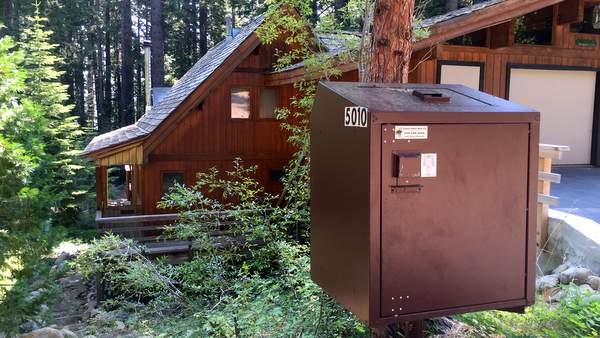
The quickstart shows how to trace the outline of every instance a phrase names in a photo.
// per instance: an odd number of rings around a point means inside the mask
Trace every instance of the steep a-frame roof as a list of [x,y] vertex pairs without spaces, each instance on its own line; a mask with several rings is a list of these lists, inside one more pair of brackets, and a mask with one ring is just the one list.
[[254,18],[235,35],[222,41],[209,50],[188,72],[175,83],[163,100],[142,116],[136,123],[95,137],[85,148],[83,154],[85,155],[103,150],[110,147],[143,138],[155,130],[179,105],[232,55],[244,41],[246,41],[263,21],[265,16],[261,15]]

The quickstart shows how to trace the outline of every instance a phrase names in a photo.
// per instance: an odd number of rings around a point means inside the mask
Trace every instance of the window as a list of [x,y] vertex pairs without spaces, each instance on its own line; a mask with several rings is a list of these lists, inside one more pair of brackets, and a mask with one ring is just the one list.
[[175,184],[180,184],[181,186],[184,182],[184,177],[183,173],[179,172],[170,172],[166,173],[162,173],[162,191],[163,195],[168,194],[170,190],[171,187],[175,186]]
[[600,11],[600,7],[596,7],[599,5],[591,4],[586,4],[584,11],[584,18],[583,22],[571,24],[570,29],[571,32],[575,33],[600,34],[600,29],[594,26],[598,27],[597,24],[598,22],[596,14]]
[[250,119],[250,88],[233,88],[231,91],[231,119]]
[[552,43],[553,7],[549,6],[516,19],[515,34],[515,43],[519,44],[540,45],[551,45]]
[[263,119],[272,119],[276,118],[276,107],[278,103],[277,90],[274,88],[262,88],[260,95],[260,106],[259,117]]
[[447,41],[448,45],[455,45],[472,46],[485,47],[487,40],[487,33],[485,29],[484,29],[455,38]]

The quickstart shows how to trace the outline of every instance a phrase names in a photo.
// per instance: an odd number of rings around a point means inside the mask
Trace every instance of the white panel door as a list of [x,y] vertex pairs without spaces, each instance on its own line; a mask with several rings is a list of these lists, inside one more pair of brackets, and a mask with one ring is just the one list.
[[540,111],[541,115],[540,133],[541,143],[567,145],[571,147],[571,151],[563,153],[563,159],[556,162],[562,164],[589,164],[591,160],[591,150],[596,78],[596,72],[588,71],[553,70],[525,69],[513,68],[510,74],[509,100],[516,102]]
[[461,65],[448,65],[442,64],[440,70],[440,84],[461,84],[479,91],[480,88],[480,77],[481,67],[477,66]]

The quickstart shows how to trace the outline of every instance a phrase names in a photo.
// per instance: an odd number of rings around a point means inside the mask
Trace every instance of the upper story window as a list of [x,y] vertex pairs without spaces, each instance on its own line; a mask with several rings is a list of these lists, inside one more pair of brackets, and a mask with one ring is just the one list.
[[164,172],[166,173],[162,173],[162,194],[164,195],[169,193],[171,188],[175,186],[176,184],[183,185],[184,181],[184,174],[181,172]]
[[278,104],[278,100],[277,91],[275,88],[270,88],[266,87],[261,89],[260,94],[260,106],[259,117],[263,119],[276,119],[276,108]]
[[590,3],[585,3],[584,16],[583,22],[575,23],[571,24],[570,29],[571,32],[575,33],[600,34],[600,4]]
[[527,14],[516,19],[515,34],[515,44],[541,45],[552,45],[553,25],[553,18],[554,14],[552,6],[548,6],[537,11]]
[[243,88],[231,88],[231,119],[250,119],[251,115],[250,89],[251,88]]

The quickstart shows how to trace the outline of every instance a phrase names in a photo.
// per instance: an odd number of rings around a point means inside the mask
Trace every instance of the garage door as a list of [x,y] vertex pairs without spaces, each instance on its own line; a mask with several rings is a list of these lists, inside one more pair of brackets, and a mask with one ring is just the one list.
[[591,160],[592,136],[595,93],[596,72],[590,71],[555,70],[527,69],[512,68],[510,72],[509,87],[509,99],[513,101],[541,111],[541,143],[567,145],[571,147],[571,151],[565,153],[563,159],[557,163],[564,164],[589,164]]
[[444,84],[461,84],[474,89],[480,90],[480,79],[482,67],[481,65],[468,65],[446,64],[441,64],[439,71],[440,72],[439,83]]

